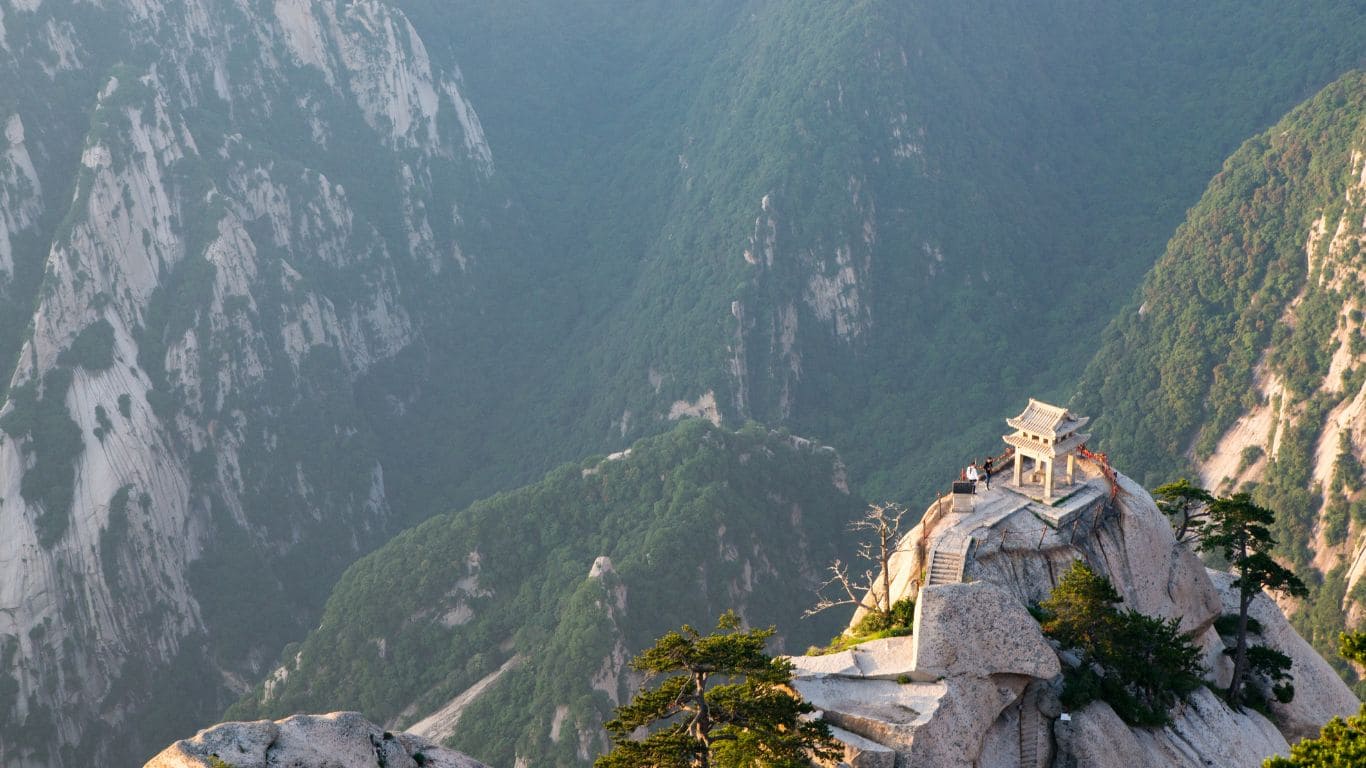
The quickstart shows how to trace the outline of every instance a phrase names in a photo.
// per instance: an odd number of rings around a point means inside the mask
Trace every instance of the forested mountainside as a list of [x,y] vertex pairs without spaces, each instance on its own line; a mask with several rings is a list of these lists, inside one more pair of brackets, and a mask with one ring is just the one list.
[[735,609],[750,625],[781,627],[780,645],[795,653],[837,634],[848,615],[825,614],[802,620],[829,563],[850,545],[845,523],[862,513],[863,504],[846,486],[845,468],[832,449],[753,426],[735,434],[696,418],[620,453],[563,466],[533,485],[428,520],[358,562],[345,573],[328,602],[321,625],[303,644],[285,649],[283,666],[227,714],[240,720],[352,706],[385,726],[460,745],[461,750],[492,765],[583,765],[609,747],[601,725],[638,687],[640,677],[625,664],[664,632],[686,622],[705,629],[726,609]]
[[[539,420],[527,421],[521,408],[495,422],[507,446],[562,441],[565,460],[586,442],[656,430],[659,414],[688,411],[782,423],[841,447],[858,484],[879,497],[917,498],[943,479],[935,473],[993,442],[1005,402],[1071,391],[1113,309],[1126,301],[1218,164],[1242,141],[1363,59],[1366,19],[1352,3],[1098,3],[1079,14],[1074,3],[988,4],[763,0],[576,4],[531,0],[498,4],[404,0],[400,4],[435,47],[445,45],[460,62],[499,163],[556,249],[553,278],[508,307],[566,317],[571,329],[540,348],[556,374]],[[456,447],[446,465],[468,460],[468,449]]]
[[[1097,415],[1097,440],[1119,461],[1141,468],[1147,485],[1195,474],[1214,492],[1252,489],[1257,500],[1278,512],[1275,531],[1283,555],[1313,588],[1309,601],[1293,615],[1298,628],[1327,658],[1336,659],[1337,634],[1366,607],[1366,586],[1361,586],[1366,527],[1366,481],[1359,458],[1366,443],[1366,334],[1362,316],[1366,299],[1366,74],[1355,72],[1344,76],[1233,154],[1179,229],[1141,289],[1138,305],[1125,310],[1105,333],[1105,342],[1089,367],[1077,399],[1081,409]],[[1341,670],[1352,681],[1357,676],[1339,659]]]
[[5,361],[0,428],[0,760],[7,765],[71,765],[141,756],[216,716],[221,706],[257,682],[281,647],[314,623],[336,574],[401,527],[531,480],[559,462],[619,449],[690,414],[738,425],[752,417],[849,448],[854,486],[882,497],[919,498],[974,446],[993,446],[1000,402],[1066,389],[1109,313],[1158,252],[1160,241],[1231,146],[1361,59],[1364,19],[1351,3],[1176,3],[967,7],[865,1],[838,7],[810,0],[476,3],[423,1],[0,0],[0,360]]

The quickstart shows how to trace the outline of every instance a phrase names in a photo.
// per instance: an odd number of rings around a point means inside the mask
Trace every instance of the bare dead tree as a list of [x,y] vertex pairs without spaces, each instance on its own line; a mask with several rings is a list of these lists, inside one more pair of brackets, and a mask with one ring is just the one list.
[[[840,605],[855,605],[886,618],[890,617],[892,606],[890,586],[890,560],[900,549],[902,520],[907,511],[905,507],[895,503],[871,503],[864,516],[850,523],[849,530],[865,535],[855,551],[858,558],[870,565],[860,576],[850,577],[847,565],[837,558],[828,569],[832,576],[817,589],[818,601],[813,607],[804,611],[804,616],[810,616]],[[836,593],[833,597],[826,593],[834,586]]]

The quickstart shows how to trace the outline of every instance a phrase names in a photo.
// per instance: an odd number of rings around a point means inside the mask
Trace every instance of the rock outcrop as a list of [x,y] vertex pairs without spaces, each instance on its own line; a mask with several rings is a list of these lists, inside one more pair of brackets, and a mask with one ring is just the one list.
[[[1340,677],[1291,625],[1273,600],[1264,594],[1254,598],[1249,610],[1249,617],[1260,625],[1260,632],[1252,636],[1254,642],[1286,654],[1292,661],[1291,673],[1296,692],[1295,697],[1288,704],[1272,701],[1270,705],[1278,725],[1287,738],[1292,741],[1317,735],[1323,724],[1332,717],[1354,715],[1360,706],[1360,701],[1341,681]],[[1210,571],[1209,576],[1223,600],[1223,612],[1236,614],[1239,600],[1238,592],[1232,585],[1234,577],[1226,572]]]
[[1260,766],[1264,758],[1272,754],[1287,754],[1289,749],[1287,741],[1270,721],[1252,712],[1239,713],[1231,710],[1210,690],[1203,688],[1194,693],[1189,701],[1175,713],[1172,724],[1162,729],[1129,728],[1105,702],[1095,702],[1070,715],[1069,720],[1056,722],[1054,731],[1060,757],[1054,764],[1055,768],[1128,768],[1140,762],[1144,765],[1178,768],[1205,768],[1209,766]]
[[384,730],[354,712],[340,712],[324,715],[298,715],[278,721],[234,722],[223,723],[202,731],[192,738],[176,742],[146,763],[145,768],[284,768],[373,768],[378,765],[387,768],[486,768],[483,763],[409,733],[392,733]]
[[[1288,752],[1288,741],[1315,732],[1332,716],[1353,714],[1360,704],[1327,664],[1294,632],[1269,597],[1256,600],[1253,614],[1263,625],[1259,641],[1293,658],[1297,695],[1290,704],[1273,706],[1274,722],[1252,711],[1235,712],[1204,687],[1172,712],[1172,723],[1161,729],[1130,728],[1102,701],[1065,713],[1059,699],[1065,654],[1047,640],[1026,607],[1047,596],[1072,562],[1079,559],[1111,580],[1126,606],[1150,615],[1176,620],[1204,651],[1212,682],[1226,682],[1230,670],[1213,621],[1230,607],[1229,575],[1207,571],[1185,546],[1177,542],[1166,519],[1143,488],[1120,474],[1111,483],[1094,467],[1053,505],[1030,498],[1031,487],[1016,488],[1003,481],[975,496],[969,513],[954,513],[945,499],[930,508],[919,525],[904,537],[892,571],[892,599],[916,597],[915,636],[868,642],[838,654],[795,658],[794,689],[817,706],[846,745],[845,763],[856,768],[894,764],[933,768],[1145,766],[1253,766],[1269,755]],[[942,566],[948,552],[955,567]]]
[[[1060,668],[1038,624],[1021,603],[1003,589],[989,582],[979,582],[925,586],[916,605],[915,626],[935,627],[937,631],[919,633],[913,637],[912,666],[914,673],[938,678],[971,674],[1009,674],[1048,679],[1060,673]],[[964,638],[972,638],[974,642],[963,642]]]

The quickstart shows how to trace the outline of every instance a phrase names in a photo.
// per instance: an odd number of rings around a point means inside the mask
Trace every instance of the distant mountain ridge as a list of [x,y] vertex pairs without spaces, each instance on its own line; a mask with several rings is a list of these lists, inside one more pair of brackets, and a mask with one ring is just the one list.
[[0,97],[5,132],[0,165],[0,288],[7,319],[0,327],[7,397],[0,407],[0,553],[0,648],[0,763],[16,766],[132,762],[221,711],[287,640],[302,631],[339,569],[396,529],[374,436],[356,402],[358,383],[371,369],[422,341],[433,320],[421,307],[435,296],[452,305],[480,238],[461,238],[459,217],[483,218],[471,192],[497,185],[487,143],[454,69],[433,64],[406,18],[383,3],[105,3],[98,6],[32,1],[7,8],[0,40],[0,70],[13,86]]

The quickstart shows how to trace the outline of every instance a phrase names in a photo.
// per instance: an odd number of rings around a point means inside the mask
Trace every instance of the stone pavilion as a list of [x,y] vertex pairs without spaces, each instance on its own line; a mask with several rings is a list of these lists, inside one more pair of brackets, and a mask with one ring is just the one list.
[[[1077,417],[1065,408],[1042,402],[1031,398],[1023,412],[1014,418],[1007,419],[1007,424],[1016,430],[1013,434],[1003,436],[1003,440],[1014,449],[1014,467],[1013,476],[1015,488],[1022,488],[1026,483],[1043,485],[1043,501],[1051,504],[1054,490],[1055,466],[1059,459],[1066,457],[1066,482],[1070,487],[1076,480],[1076,451],[1089,440],[1090,435],[1079,431],[1089,422],[1089,417]],[[1025,473],[1025,459],[1033,459],[1032,471]]]

